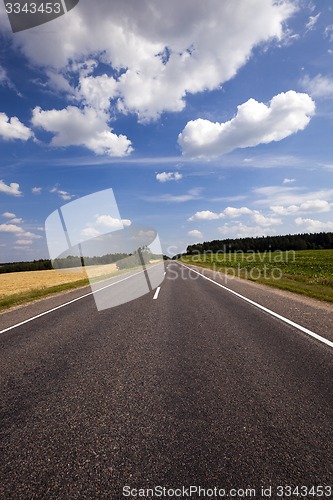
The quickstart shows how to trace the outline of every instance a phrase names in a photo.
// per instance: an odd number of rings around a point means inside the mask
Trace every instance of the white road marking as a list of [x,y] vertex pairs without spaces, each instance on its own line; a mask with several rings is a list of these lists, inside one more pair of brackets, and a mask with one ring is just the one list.
[[[127,277],[105,286],[98,289],[93,292],[88,293],[56,307],[46,311],[14,325],[0,331],[0,334],[4,333],[25,324],[30,322],[45,315],[62,308],[73,303],[91,295],[124,281],[144,272],[146,270],[142,270],[138,272]],[[107,279],[112,279],[111,277]],[[154,267],[156,266],[151,266]]]
[[156,300],[158,297],[160,290],[161,287],[157,287],[157,288],[153,297],[153,300]]
[[193,272],[201,276],[205,279],[211,282],[227,291],[258,308],[288,324],[327,345],[333,349],[333,343],[327,339],[308,329],[269,309],[250,299],[234,291],[219,283],[199,272],[185,265],[180,263],[183,266]]

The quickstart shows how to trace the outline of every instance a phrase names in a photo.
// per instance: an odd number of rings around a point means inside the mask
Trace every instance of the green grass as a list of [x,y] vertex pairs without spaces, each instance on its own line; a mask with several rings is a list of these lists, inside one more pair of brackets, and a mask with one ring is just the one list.
[[185,256],[180,259],[182,262],[195,265],[231,275],[255,281],[286,290],[333,303],[333,250],[308,250],[304,251],[275,252],[257,253],[204,254],[189,256]]

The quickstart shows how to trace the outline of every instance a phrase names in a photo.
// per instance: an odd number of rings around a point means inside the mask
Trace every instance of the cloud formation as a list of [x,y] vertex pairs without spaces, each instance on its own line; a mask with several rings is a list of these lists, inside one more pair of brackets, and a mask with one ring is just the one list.
[[82,110],[74,106],[70,106],[61,110],[54,110],[45,111],[38,107],[33,110],[32,124],[54,134],[54,136],[51,141],[51,145],[56,147],[69,146],[84,146],[99,155],[105,155],[121,157],[129,154],[133,149],[130,142],[125,135],[121,135],[117,136],[107,124],[109,119],[107,115],[98,112],[92,108],[87,107]]
[[170,181],[177,181],[181,179],[183,177],[181,173],[177,172],[164,172],[156,174],[156,179],[160,182],[162,183]]
[[[69,15],[56,19],[57,29],[44,31],[38,27],[38,38],[26,32],[19,33],[16,42],[32,63],[47,67],[50,75],[61,74],[63,79],[50,82],[68,92],[73,74],[80,77],[75,96],[87,105],[100,109],[107,109],[110,99],[114,108],[126,113],[136,113],[141,121],[155,119],[164,111],[180,112],[185,106],[186,94],[216,89],[232,78],[251,56],[253,49],[260,44],[283,39],[284,23],[295,11],[296,6],[286,0],[239,0],[235,3],[218,0],[190,0],[159,2],[148,0],[141,2],[139,10],[136,1],[113,0],[111,8],[109,0],[99,0],[97,9],[94,2],[83,2]],[[94,72],[100,61],[113,69],[112,76]],[[84,67],[80,61],[91,58],[90,63]]]
[[203,233],[201,231],[197,230],[192,230],[188,232],[188,235],[195,238],[201,238],[199,239],[203,238]]
[[3,180],[0,180],[0,192],[4,193],[8,195],[15,196],[20,196],[23,194],[22,193],[19,189],[19,184],[14,182],[8,185],[7,186]]
[[324,98],[333,99],[333,78],[319,74],[314,77],[310,79],[309,75],[305,75],[300,82],[303,88],[312,96],[316,98]]
[[9,118],[4,112],[0,112],[0,137],[6,140],[16,140],[14,139],[25,141],[33,137],[33,133],[30,129],[20,122],[20,121],[17,117],[13,117]]
[[238,107],[237,115],[228,122],[220,123],[214,123],[208,120],[199,118],[188,122],[178,139],[183,154],[190,157],[211,157],[223,155],[238,148],[246,148],[281,140],[305,128],[308,124],[315,111],[315,104],[309,95],[292,91],[275,95],[268,105],[258,102],[252,98]]

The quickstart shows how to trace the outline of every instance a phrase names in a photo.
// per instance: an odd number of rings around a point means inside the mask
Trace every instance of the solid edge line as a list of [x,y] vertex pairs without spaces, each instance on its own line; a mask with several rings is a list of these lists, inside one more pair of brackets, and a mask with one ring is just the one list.
[[306,328],[265,307],[238,293],[215,281],[201,273],[181,263],[180,264],[184,267],[203,277],[205,279],[211,282],[229,292],[247,302],[262,310],[271,315],[292,326],[301,331],[327,345],[333,349],[333,342],[329,341],[329,340]]
[[73,303],[100,291],[131,278],[139,274],[144,272],[144,269],[138,272],[127,277],[110,284],[98,289],[81,296],[63,304],[32,317],[17,324],[11,326],[5,329],[0,331],[0,334],[5,333],[11,330],[30,322],[52,312],[53,312]]
[[161,287],[157,287],[157,288],[153,297],[153,300],[156,300],[158,297],[160,290]]

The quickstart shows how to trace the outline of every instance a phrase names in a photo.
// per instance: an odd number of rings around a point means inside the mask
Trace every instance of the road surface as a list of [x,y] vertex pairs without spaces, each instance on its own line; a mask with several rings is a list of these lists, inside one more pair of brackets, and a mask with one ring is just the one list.
[[[50,499],[135,498],[135,490],[130,497],[123,488],[153,488],[159,485],[173,489],[195,485],[205,488],[217,487],[228,496],[238,488],[238,498],[263,498],[260,488],[272,486],[271,498],[277,498],[278,485],[307,486],[333,486],[333,391],[332,386],[333,348],[283,320],[284,316],[314,332],[332,342],[332,311],[312,308],[308,305],[247,284],[242,293],[280,315],[276,317],[175,262],[166,264],[166,277],[160,287],[133,301],[98,312],[92,294],[78,300],[73,300],[88,293],[89,289],[78,290],[0,315],[1,372],[1,476],[0,497],[6,499],[46,498]],[[240,293],[240,285],[236,283],[229,285]],[[126,283],[135,288],[135,277]],[[193,493],[190,498],[204,498]]]

